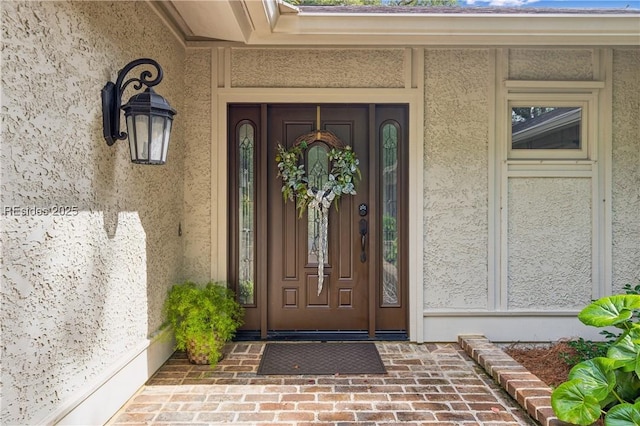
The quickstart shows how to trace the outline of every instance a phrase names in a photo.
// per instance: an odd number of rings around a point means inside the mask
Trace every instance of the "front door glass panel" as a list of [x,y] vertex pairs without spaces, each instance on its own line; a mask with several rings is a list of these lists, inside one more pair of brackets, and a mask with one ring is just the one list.
[[[307,159],[306,170],[308,170],[308,187],[316,191],[321,189],[328,180],[329,170],[328,150],[327,146],[321,143],[315,143],[307,150]],[[308,231],[308,258],[307,260],[309,264],[317,264],[320,247],[320,220],[319,215],[316,209],[307,209]],[[326,262],[328,258],[327,249],[325,246],[323,256]]]

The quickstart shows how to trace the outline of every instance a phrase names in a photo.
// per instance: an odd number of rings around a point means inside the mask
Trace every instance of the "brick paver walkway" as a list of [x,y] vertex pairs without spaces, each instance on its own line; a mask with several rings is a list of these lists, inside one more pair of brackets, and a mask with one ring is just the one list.
[[226,358],[214,369],[189,364],[184,353],[176,353],[120,411],[108,424],[112,425],[151,424],[242,424],[263,425],[342,424],[346,423],[376,425],[390,424],[471,425],[536,425],[525,412],[456,344],[417,344],[406,342],[376,342],[377,347],[388,373],[384,375],[327,376],[257,376],[256,372],[264,342],[228,344]]

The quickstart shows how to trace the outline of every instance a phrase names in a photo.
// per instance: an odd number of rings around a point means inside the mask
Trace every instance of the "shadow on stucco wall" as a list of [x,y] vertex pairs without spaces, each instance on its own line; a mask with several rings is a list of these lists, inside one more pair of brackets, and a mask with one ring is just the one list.
[[[184,86],[184,48],[160,22],[147,4],[140,2],[89,3],[83,2],[72,2],[70,7],[85,20],[99,40],[100,46],[108,57],[102,64],[105,77],[95,95],[96,106],[100,106],[100,90],[107,80],[115,81],[118,71],[129,62],[140,57],[151,57],[159,62],[164,72],[164,80],[155,88],[179,112],[174,121],[167,164],[163,166],[147,166],[131,164],[127,139],[118,142],[109,148],[102,137],[101,114],[95,122],[98,128],[97,147],[93,166],[96,201],[102,213],[104,230],[108,238],[113,241],[119,236],[134,235],[137,243],[144,243],[144,249],[128,257],[137,267],[131,269],[127,275],[142,279],[146,290],[147,335],[155,333],[162,323],[161,307],[166,292],[170,285],[182,277],[182,243],[178,234],[178,225],[182,221],[183,185],[183,134],[182,111]],[[135,91],[130,86],[122,96],[124,104]],[[144,67],[136,67],[127,77],[137,77]],[[133,229],[124,228],[130,221],[137,222]],[[124,121],[121,114],[121,129],[125,130]]]
[[182,217],[183,125],[176,119],[167,166],[157,167],[131,165],[126,140],[108,148],[102,136],[100,89],[109,80],[114,81],[118,70],[131,60],[148,56],[160,61],[166,75],[158,90],[180,113],[183,95],[184,50],[144,2],[5,2],[2,7],[2,119],[1,174],[2,298],[2,400],[0,424],[39,424],[60,414],[80,401],[89,388],[99,385],[105,374],[127,360],[162,325],[162,305],[168,287],[182,276],[182,249],[177,230]]

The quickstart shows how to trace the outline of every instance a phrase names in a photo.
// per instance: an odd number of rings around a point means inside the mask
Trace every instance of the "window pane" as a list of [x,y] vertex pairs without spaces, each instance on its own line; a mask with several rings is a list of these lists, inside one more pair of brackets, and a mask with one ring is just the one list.
[[239,153],[238,158],[239,206],[238,217],[239,231],[239,273],[238,294],[239,304],[251,305],[255,303],[254,292],[254,240],[255,236],[254,211],[254,127],[246,122],[240,126],[238,131]]
[[[328,179],[329,171],[328,148],[324,144],[318,143],[310,147],[307,152],[307,160],[306,169],[308,172],[308,187],[314,189],[321,189]],[[320,247],[320,219],[316,209],[307,209],[308,227],[308,263],[318,263],[318,258]],[[328,256],[327,251],[325,246],[323,257],[326,263]]]
[[164,117],[152,116],[151,143],[151,147],[150,160],[155,161],[159,161],[164,150],[163,144],[164,140],[165,130],[165,123],[166,119]]
[[171,131],[172,121],[170,120],[166,120],[165,135],[164,133],[163,140],[163,149],[162,158],[167,158],[169,142],[170,133]]
[[534,150],[541,149],[581,149],[581,130],[582,108],[578,107],[515,107],[511,108],[512,130],[512,149]]
[[149,116],[145,115],[134,115],[133,118],[133,123],[135,130],[138,158],[144,160],[149,160],[149,154],[148,150],[149,144]]
[[137,151],[137,147],[134,142],[135,142],[136,138],[135,132],[136,130],[134,122],[134,116],[128,116],[127,119],[127,126],[128,138],[130,146],[130,152],[131,158],[139,158]]
[[398,153],[398,127],[394,124],[385,124],[382,129],[382,207],[383,211],[382,230],[383,241],[382,252],[383,265],[382,278],[382,305],[397,305],[399,301],[398,286],[398,223],[397,201],[398,182],[397,175]]

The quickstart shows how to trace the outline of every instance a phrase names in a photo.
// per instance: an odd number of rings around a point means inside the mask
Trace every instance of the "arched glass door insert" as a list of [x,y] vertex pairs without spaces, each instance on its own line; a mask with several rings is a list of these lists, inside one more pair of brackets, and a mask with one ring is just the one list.
[[[306,158],[306,165],[305,167],[308,172],[308,187],[314,190],[322,189],[328,179],[329,171],[328,147],[322,143],[315,143],[308,148]],[[307,260],[309,264],[317,264],[320,250],[323,249],[323,259],[328,260],[328,251],[327,247],[320,247],[320,218],[317,209],[307,209],[308,233],[308,251],[307,249],[308,256]]]

